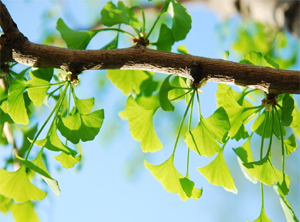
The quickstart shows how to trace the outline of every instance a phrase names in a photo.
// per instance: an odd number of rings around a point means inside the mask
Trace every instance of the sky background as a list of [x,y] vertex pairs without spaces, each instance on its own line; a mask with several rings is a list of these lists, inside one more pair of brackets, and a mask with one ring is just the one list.
[[[134,222],[187,221],[192,222],[196,221],[211,222],[253,221],[259,216],[261,204],[260,189],[258,184],[253,184],[244,177],[238,165],[236,157],[231,148],[236,148],[244,142],[232,142],[227,145],[224,152],[225,159],[230,169],[238,190],[238,195],[227,192],[223,188],[212,185],[197,171],[196,167],[202,167],[209,163],[215,156],[208,158],[191,154],[190,177],[195,183],[197,188],[203,188],[203,196],[197,200],[192,199],[182,202],[178,195],[167,192],[143,165],[143,158],[153,164],[160,164],[170,157],[175,141],[175,135],[185,108],[184,102],[176,103],[176,113],[163,112],[159,111],[159,118],[154,117],[155,129],[157,134],[164,146],[163,150],[153,154],[143,154],[139,145],[130,135],[127,121],[122,120],[117,113],[124,109],[127,96],[109,82],[104,71],[87,71],[80,77],[80,85],[76,89],[77,97],[82,98],[95,97],[96,101],[95,109],[104,108],[105,114],[105,120],[99,134],[94,141],[83,143],[83,161],[81,170],[62,168],[52,157],[57,153],[49,152],[50,173],[59,183],[62,195],[56,196],[49,188],[47,197],[42,201],[36,203],[37,214],[42,222],[80,221],[99,221],[110,222],[127,221]],[[71,29],[82,29],[90,27],[95,18],[100,18],[100,10],[107,1],[97,1],[11,0],[3,0],[19,29],[31,41],[37,43],[44,39],[46,34],[54,32],[60,34],[55,29],[57,19],[62,18]],[[216,14],[203,5],[190,3],[185,5],[193,20],[192,28],[186,39],[175,44],[172,49],[176,52],[177,47],[182,44],[186,46],[190,54],[214,58],[222,58],[223,51],[229,49],[228,43],[233,39],[218,39],[217,30],[221,21]],[[290,191],[288,199],[298,217],[300,212],[299,187],[299,149],[287,158],[287,174],[292,175]],[[268,217],[275,222],[286,221],[277,196],[271,187],[265,187],[265,207]],[[215,95],[217,84],[209,83],[200,96],[203,117],[209,117],[216,108]],[[183,175],[186,163],[186,146],[182,138],[175,154],[175,165]],[[92,40],[88,48],[97,49],[108,43],[115,33],[100,33]],[[7,222],[13,221],[11,215],[0,213],[0,221]],[[242,59],[237,53],[232,52],[228,60],[238,61]],[[240,19],[238,15],[228,24],[232,26],[239,24]],[[119,46],[124,47],[130,46],[126,38]],[[2,156],[9,155],[9,149],[1,149]],[[154,79],[163,79],[165,75],[157,74]],[[51,14],[51,19],[46,20],[47,12]],[[40,183],[40,188],[45,190],[46,186]],[[41,109],[46,115],[49,111]],[[152,24],[154,16],[148,23]],[[2,168],[4,162],[0,162]],[[299,96],[295,98],[299,101]]]

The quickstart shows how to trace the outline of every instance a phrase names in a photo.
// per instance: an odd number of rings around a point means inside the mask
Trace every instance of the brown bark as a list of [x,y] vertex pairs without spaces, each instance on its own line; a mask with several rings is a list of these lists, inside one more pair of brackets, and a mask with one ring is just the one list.
[[31,43],[23,34],[18,31],[17,27],[11,18],[5,6],[0,0],[1,12],[0,24],[5,34],[1,39],[2,46],[1,55],[1,63],[15,61],[30,66],[45,68],[49,67],[56,68],[60,68],[78,74],[85,70],[106,69],[148,70],[150,71],[181,76],[198,81],[205,79],[212,82],[219,82],[244,86],[260,89],[267,93],[274,94],[289,93],[300,94],[300,71],[283,70],[244,64],[237,63],[218,59],[213,59],[190,55],[167,52],[149,49],[142,45],[138,44],[132,47],[123,49],[99,50],[77,50],[61,48]]

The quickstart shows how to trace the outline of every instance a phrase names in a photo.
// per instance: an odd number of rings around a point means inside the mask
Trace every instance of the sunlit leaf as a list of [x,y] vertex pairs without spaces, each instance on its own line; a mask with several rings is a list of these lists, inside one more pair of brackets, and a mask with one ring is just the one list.
[[91,110],[94,105],[94,100],[95,100],[94,98],[84,99],[79,99],[75,96],[74,95],[75,99],[75,103],[76,107],[80,113],[84,115],[89,114]]
[[223,152],[219,152],[215,159],[207,165],[203,167],[197,168],[202,175],[212,184],[217,186],[221,186],[226,190],[232,192],[236,194],[238,192],[235,186],[235,184],[232,177],[228,167],[225,161],[223,156]]
[[107,70],[107,76],[109,80],[121,90],[122,90],[125,95],[129,94],[133,92],[140,94],[143,89],[142,87],[142,83],[147,80],[147,79],[152,78],[152,73],[144,71],[136,70]]
[[229,118],[230,123],[231,127],[228,133],[230,137],[235,139],[238,140],[242,138],[244,139],[248,137],[249,136],[244,126],[244,122],[249,121],[253,115],[255,113],[256,109],[247,109],[248,106],[252,106],[247,100],[247,103],[244,102],[243,95],[241,95],[240,100],[239,98],[240,103],[244,103],[246,104],[241,105],[238,103],[231,88],[229,88],[223,98],[223,102],[220,102],[224,108]]
[[229,129],[230,129],[230,125],[225,109],[221,107],[215,111],[210,117],[206,118],[201,117],[201,119],[197,126],[191,131],[186,134],[185,141],[188,147],[196,152],[200,155],[203,155],[209,157],[220,151],[220,146],[218,142],[223,143]]
[[26,173],[26,169],[25,165],[22,165],[17,171],[13,172],[9,172],[3,169],[0,169],[0,194],[3,194],[2,195],[13,199],[17,202],[25,202],[31,200],[36,200],[34,201],[42,200],[46,196],[46,192],[43,191],[38,188],[32,184],[28,178]]
[[157,50],[167,51],[170,52],[173,44],[174,44],[175,41],[172,32],[172,30],[167,27],[168,26],[163,23],[162,23],[160,28],[159,35],[157,42],[154,44],[157,46]]
[[294,101],[293,97],[289,94],[285,94],[283,95],[282,104],[282,124],[285,126],[290,126],[293,120],[293,118],[292,113],[295,107],[294,105]]
[[133,9],[126,7],[122,1],[118,1],[117,6],[111,1],[109,1],[103,8],[101,11],[101,20],[103,24],[104,25],[110,27],[114,25],[123,23],[129,25],[133,27],[139,27],[142,25],[141,24],[138,19],[134,13]]
[[252,221],[254,222],[272,222],[267,216],[264,208],[262,208],[259,216],[256,220]]
[[187,35],[191,28],[192,19],[190,15],[183,4],[178,2],[174,0],[167,0],[171,3],[169,3],[168,13],[171,15],[172,19],[172,28],[171,28],[175,41],[177,41],[185,39]]
[[168,97],[168,95],[169,91],[175,88],[175,87],[170,84],[169,81],[169,80],[172,75],[169,75],[164,81],[161,86],[159,93],[159,99],[161,108],[165,111],[174,111],[174,107],[171,103]]
[[56,132],[56,127],[52,127],[51,131],[47,137],[41,140],[37,140],[35,143],[36,145],[41,147],[45,147],[50,150],[55,151],[62,151],[68,154],[71,154],[76,155],[76,151],[64,145],[63,145]]
[[201,197],[202,193],[202,189],[199,189],[195,188],[193,182],[189,180],[179,173],[176,169],[174,165],[174,157],[173,154],[170,158],[163,163],[159,165],[154,165],[149,163],[144,160],[145,167],[149,170],[154,177],[160,182],[167,191],[173,193],[177,193],[183,201],[184,201],[190,198],[197,199]]
[[280,203],[282,207],[286,218],[288,222],[299,222],[299,221],[296,216],[292,208],[286,198],[284,194],[278,185],[274,185],[273,187],[275,191],[278,195],[280,199]]
[[60,155],[56,156],[54,156],[54,160],[55,159],[60,162],[62,166],[66,168],[66,169],[71,168],[77,163],[79,163],[81,159],[81,155],[75,157],[71,155],[68,155],[62,152]]
[[263,55],[259,52],[252,51],[248,53],[244,56],[244,60],[248,60],[249,61],[254,65],[259,65],[261,62],[262,56]]
[[60,33],[62,38],[66,43],[68,48],[71,49],[86,49],[87,46],[92,38],[96,35],[98,31],[76,31],[68,27],[60,17],[57,22],[56,28]]
[[294,151],[295,151],[298,146],[297,142],[296,141],[295,135],[293,134],[291,134],[285,141],[284,139],[284,144],[286,148],[286,153],[287,157],[289,155]]
[[39,69],[29,72],[29,76],[30,75],[32,79],[27,82],[28,87],[27,90],[29,98],[32,100],[35,106],[41,106],[43,103],[48,90],[50,88],[49,83],[52,77],[53,73],[53,68],[49,69],[43,68],[39,68]]
[[10,210],[10,206],[11,206],[13,202],[11,198],[7,198],[0,194],[0,212],[2,213],[6,213]]
[[17,123],[26,125],[29,124],[29,120],[27,112],[23,95],[23,91],[25,90],[26,86],[22,79],[24,77],[21,75],[16,78],[9,88],[8,95],[8,102],[7,104],[8,112],[13,121]]
[[40,174],[45,181],[56,195],[59,196],[60,192],[59,185],[58,187],[58,182],[54,179],[53,179],[48,171],[45,166],[42,159],[42,152],[39,152],[35,159],[31,161],[26,160],[16,155],[17,159],[28,168]]
[[253,183],[255,184],[257,183],[257,179],[250,174],[246,169],[243,164],[243,163],[252,162],[254,161],[251,148],[251,140],[253,133],[246,141],[243,145],[237,148],[233,148],[233,151],[237,154],[238,158],[238,162],[241,169],[245,177]]
[[157,136],[154,130],[153,123],[153,116],[156,110],[147,110],[141,106],[136,103],[136,102],[131,95],[127,100],[126,105],[126,114],[128,119],[130,131],[133,138],[138,141],[141,141],[141,146],[143,151],[146,152],[155,152],[162,149],[162,145]]
[[[59,118],[59,119],[57,123],[57,127],[63,136],[73,143],[76,144],[81,140],[85,142],[86,141],[90,141],[94,139],[95,137],[99,132],[103,122],[104,118],[104,110],[102,109],[103,110],[98,110],[86,115],[84,115],[78,112],[76,112],[72,115],[67,116],[69,117],[65,117]],[[87,108],[87,109],[83,111],[85,112],[90,109]],[[64,152],[68,155],[69,153]]]
[[[282,172],[275,168],[272,164],[270,160],[270,154],[267,154],[264,158],[258,161],[253,162],[243,163],[247,170],[250,174],[261,182],[267,185],[271,186],[278,182],[280,184],[282,183],[283,179],[283,177]],[[290,180],[288,176],[286,175],[287,184],[289,187],[289,182]]]
[[34,204],[30,201],[27,202],[19,204],[12,204],[10,208],[11,211],[13,215],[15,222],[22,222],[27,221],[34,222],[38,222],[40,221],[34,209]]

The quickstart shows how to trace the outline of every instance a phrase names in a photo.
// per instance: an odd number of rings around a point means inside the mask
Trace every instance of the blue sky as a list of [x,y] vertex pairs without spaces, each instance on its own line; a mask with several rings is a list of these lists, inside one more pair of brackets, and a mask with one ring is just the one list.
[[[62,192],[60,197],[55,196],[50,189],[47,198],[37,204],[37,212],[42,222],[80,221],[103,221],[107,222],[130,221],[156,222],[165,221],[213,222],[218,221],[226,222],[237,221],[252,221],[258,217],[261,205],[259,184],[254,185],[244,178],[238,165],[236,157],[231,148],[242,144],[233,142],[229,144],[224,154],[236,184],[239,191],[238,195],[227,192],[222,188],[209,184],[205,178],[199,174],[196,168],[208,164],[213,158],[205,158],[191,155],[190,178],[195,182],[197,188],[203,187],[204,191],[203,196],[198,200],[188,200],[184,202],[175,194],[168,193],[162,186],[143,166],[143,158],[154,164],[160,164],[170,156],[175,142],[174,127],[173,121],[177,121],[179,126],[180,120],[175,120],[176,116],[169,113],[161,113],[160,118],[154,119],[156,131],[165,148],[156,154],[143,154],[139,145],[130,135],[127,121],[122,120],[117,113],[124,109],[127,97],[107,80],[105,76],[105,71],[87,71],[81,77],[81,85],[75,89],[80,98],[95,97],[97,102],[96,107],[105,109],[105,120],[100,133],[94,141],[83,143],[84,157],[82,169],[78,172],[72,168],[68,170],[61,168],[57,171],[59,164],[50,157],[50,173],[59,183]],[[89,1],[3,0],[20,30],[33,42],[39,43],[43,38],[46,30],[55,31],[56,20],[60,17],[73,29],[89,27],[95,17],[100,17],[100,9],[107,1]],[[184,44],[191,54],[213,58],[222,58],[223,51],[228,49],[221,47],[216,32],[216,28],[220,21],[215,14],[202,5],[188,4],[186,6],[193,19],[192,29],[185,40],[175,44],[173,48],[174,53],[179,45]],[[299,148],[287,161],[287,171],[294,175],[292,179],[291,192],[288,198],[296,213],[300,212],[299,195]],[[278,199],[271,187],[265,187],[265,205],[267,214],[272,221],[276,222],[285,221]],[[215,109],[215,92],[218,84],[210,83],[204,88],[200,98],[204,117],[210,116]],[[175,159],[175,163],[179,170],[184,169],[186,162],[186,144],[180,140]],[[99,48],[99,42],[104,46],[114,34],[101,34],[92,41],[88,48]],[[55,18],[46,22],[42,18],[49,9]],[[12,222],[11,215],[0,214],[0,221]],[[184,103],[176,103],[176,108],[183,116],[184,108]],[[124,47],[129,44],[125,41],[120,45]],[[100,80],[105,82],[105,86],[100,86]],[[229,57],[235,61],[242,58]],[[159,74],[157,78],[166,77]],[[49,152],[50,156],[57,155]],[[238,16],[233,22],[238,21]],[[45,187],[42,183],[41,188]]]

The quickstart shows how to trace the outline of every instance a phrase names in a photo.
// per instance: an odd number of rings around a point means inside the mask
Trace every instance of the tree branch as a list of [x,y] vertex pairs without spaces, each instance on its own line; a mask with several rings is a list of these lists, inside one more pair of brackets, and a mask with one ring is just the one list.
[[49,46],[32,43],[19,31],[2,1],[0,0],[0,24],[5,34],[5,42],[2,46],[1,55],[1,63],[14,61],[20,63],[30,66],[45,68],[60,68],[78,74],[85,70],[110,69],[141,70],[145,70],[162,73],[182,76],[198,82],[205,78],[208,81],[221,83],[234,84],[259,89],[271,94],[278,94],[285,93],[300,94],[300,71],[283,70],[244,64],[237,63],[218,59],[213,59],[185,54],[181,54],[149,49],[139,44],[129,48],[121,49],[99,50],[75,50]]

